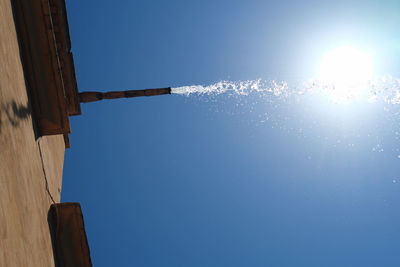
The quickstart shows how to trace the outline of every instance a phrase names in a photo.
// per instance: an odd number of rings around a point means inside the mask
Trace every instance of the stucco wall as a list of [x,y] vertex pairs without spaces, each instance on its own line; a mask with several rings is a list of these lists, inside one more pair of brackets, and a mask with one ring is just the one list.
[[10,0],[0,0],[0,266],[54,266],[53,254],[47,218],[48,211],[52,201],[59,202],[60,198],[64,152],[64,143],[62,135],[43,137],[36,137],[22,67]]

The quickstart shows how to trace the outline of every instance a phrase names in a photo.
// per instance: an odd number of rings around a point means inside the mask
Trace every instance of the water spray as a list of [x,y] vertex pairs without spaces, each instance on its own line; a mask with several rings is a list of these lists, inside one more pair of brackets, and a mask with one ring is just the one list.
[[[282,81],[255,79],[257,80],[233,81],[221,81],[208,85],[192,85],[188,86],[159,88],[152,89],[102,92],[98,92],[92,91],[79,93],[79,102],[83,103],[99,101],[105,99],[112,99],[127,98],[145,96],[153,96],[167,94],[175,94],[188,96],[193,94],[198,95],[218,95],[226,93],[232,95],[245,96],[253,93],[257,93],[263,95],[270,95],[276,97],[281,97],[300,96],[309,93],[326,93],[334,97],[337,101],[355,98],[357,95],[354,90],[340,91],[338,87],[333,84],[325,83],[325,82],[313,79],[303,82],[294,82],[290,87],[287,81]],[[400,80],[387,75],[387,77],[378,78],[360,86],[366,94],[367,98],[372,101],[379,96],[387,103],[396,104],[400,104]],[[353,89],[354,86],[348,89]]]

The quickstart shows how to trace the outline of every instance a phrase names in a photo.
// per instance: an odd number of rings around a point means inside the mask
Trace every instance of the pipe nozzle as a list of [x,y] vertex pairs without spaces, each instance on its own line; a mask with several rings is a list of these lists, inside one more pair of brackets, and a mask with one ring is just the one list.
[[145,96],[153,96],[167,94],[171,94],[171,86],[166,88],[147,89],[141,90],[116,91],[108,92],[83,92],[79,93],[79,98],[81,103],[93,102],[102,100],[103,99],[110,99],[127,98]]

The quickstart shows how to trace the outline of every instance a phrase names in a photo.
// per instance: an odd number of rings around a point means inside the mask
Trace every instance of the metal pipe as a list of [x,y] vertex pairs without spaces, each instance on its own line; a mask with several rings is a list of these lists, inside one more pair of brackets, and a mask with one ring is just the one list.
[[158,88],[154,89],[136,90],[120,91],[104,92],[83,92],[79,93],[79,99],[81,103],[84,103],[98,101],[105,99],[110,99],[127,98],[145,96],[153,96],[165,94],[171,94],[171,87],[167,87],[169,88]]

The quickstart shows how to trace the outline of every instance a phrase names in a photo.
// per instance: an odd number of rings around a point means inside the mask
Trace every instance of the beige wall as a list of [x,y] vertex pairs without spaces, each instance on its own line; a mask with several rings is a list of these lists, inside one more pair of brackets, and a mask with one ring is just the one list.
[[54,266],[51,242],[47,218],[47,214],[53,198],[56,203],[60,201],[63,162],[64,158],[64,144],[62,136],[56,136],[44,137],[36,139],[25,84],[12,12],[10,0],[0,0],[0,263],[0,267],[13,266]]

